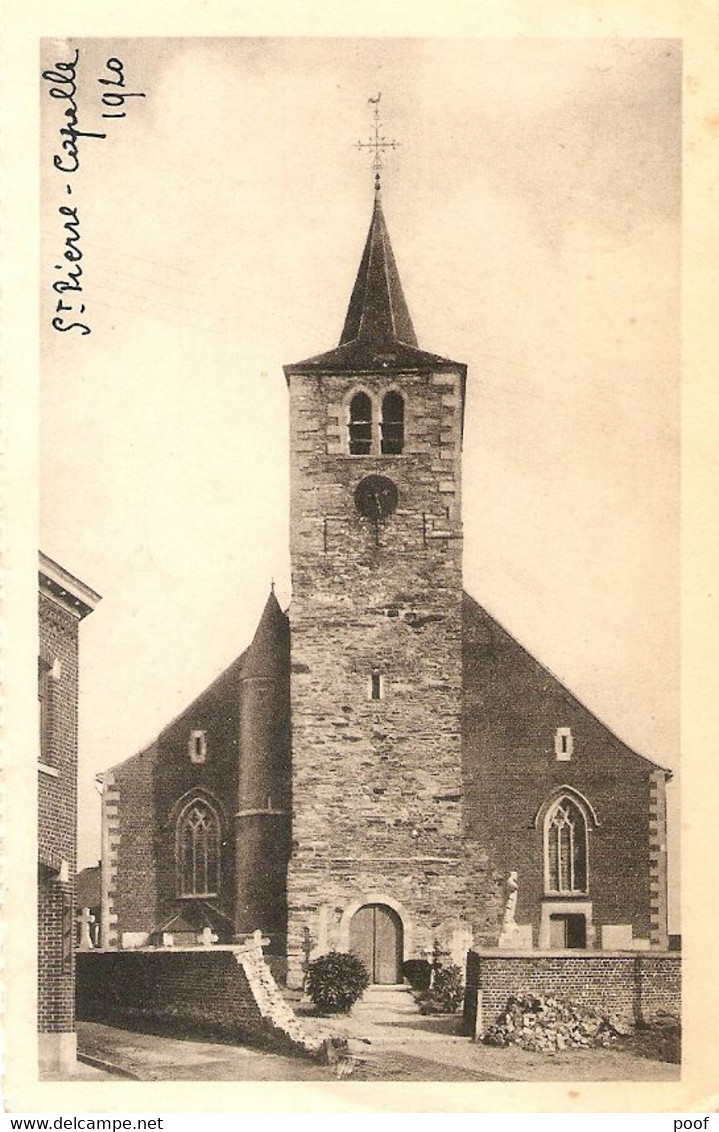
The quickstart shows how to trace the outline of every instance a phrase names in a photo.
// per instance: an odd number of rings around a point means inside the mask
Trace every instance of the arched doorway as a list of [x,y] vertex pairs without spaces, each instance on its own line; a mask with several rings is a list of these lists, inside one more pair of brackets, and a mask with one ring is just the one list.
[[372,984],[396,985],[402,981],[403,947],[403,930],[401,918],[392,908],[383,904],[368,904],[359,908],[352,918],[349,933],[349,950],[363,961],[368,971]]

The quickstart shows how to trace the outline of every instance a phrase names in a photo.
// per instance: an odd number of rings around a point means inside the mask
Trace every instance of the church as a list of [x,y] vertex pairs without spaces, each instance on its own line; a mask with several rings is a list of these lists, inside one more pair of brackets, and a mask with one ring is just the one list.
[[430,958],[436,946],[461,965],[469,947],[541,951],[666,949],[667,941],[666,785],[671,773],[631,750],[462,588],[462,446],[467,367],[419,346],[390,242],[377,176],[370,227],[337,347],[286,367],[290,420],[292,599],[284,611],[271,591],[250,646],[146,748],[103,774],[102,944],[105,949],[192,946],[201,941],[231,943],[261,930],[272,969],[292,987],[301,986],[307,960],[331,950],[352,951],[364,960],[373,983],[399,985],[407,961]]

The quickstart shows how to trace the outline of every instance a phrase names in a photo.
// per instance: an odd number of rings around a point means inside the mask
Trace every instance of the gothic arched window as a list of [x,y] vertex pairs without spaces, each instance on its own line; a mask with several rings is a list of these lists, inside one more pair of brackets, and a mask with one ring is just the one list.
[[382,403],[381,442],[381,450],[383,454],[401,454],[404,446],[404,400],[399,393],[393,391],[386,394]]
[[203,897],[217,895],[219,890],[220,844],[220,825],[218,815],[207,802],[198,799],[185,808],[179,818],[177,830],[178,864],[178,895]]
[[545,821],[545,849],[546,889],[550,894],[563,894],[587,893],[587,820],[581,808],[573,799],[564,794],[548,811]]
[[353,398],[350,405],[349,434],[349,449],[351,455],[370,455],[372,444],[372,404],[369,396],[365,393],[359,391]]

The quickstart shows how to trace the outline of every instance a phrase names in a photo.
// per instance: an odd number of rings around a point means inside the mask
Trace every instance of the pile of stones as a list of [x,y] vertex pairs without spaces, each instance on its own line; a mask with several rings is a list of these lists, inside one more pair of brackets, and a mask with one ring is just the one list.
[[599,1014],[587,1008],[549,996],[525,994],[521,996],[510,996],[504,1009],[495,1022],[486,1029],[482,1039],[487,1044],[504,1047],[515,1045],[527,1050],[550,1053],[576,1048],[607,1047],[633,1031],[633,1024],[615,1014]]

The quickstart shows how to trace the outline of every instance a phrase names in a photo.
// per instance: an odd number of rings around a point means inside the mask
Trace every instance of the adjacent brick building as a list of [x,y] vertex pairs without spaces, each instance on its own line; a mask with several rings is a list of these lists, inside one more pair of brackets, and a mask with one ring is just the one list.
[[66,1073],[75,1065],[74,1000],[75,888],[77,824],[78,623],[91,612],[100,598],[92,589],[41,553],[39,575],[39,642],[38,677],[39,725],[38,748],[38,1018],[40,1066],[42,1071]]
[[665,771],[628,748],[462,590],[461,468],[466,366],[419,348],[400,282],[377,189],[370,229],[338,348],[286,367],[290,411],[292,602],[284,614],[271,593],[251,647],[147,749],[104,775],[103,942],[107,948],[194,941],[204,932],[224,942],[260,928],[296,986],[306,958],[335,947],[360,953],[376,983],[400,982],[403,961],[429,955],[436,940],[460,962],[470,947],[637,950],[666,947]]

